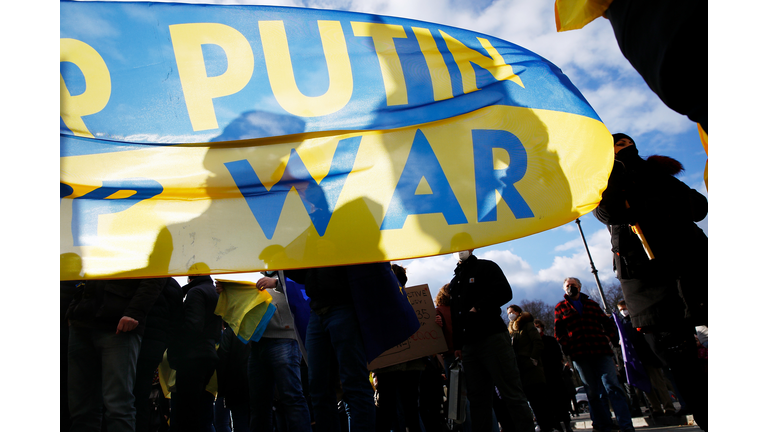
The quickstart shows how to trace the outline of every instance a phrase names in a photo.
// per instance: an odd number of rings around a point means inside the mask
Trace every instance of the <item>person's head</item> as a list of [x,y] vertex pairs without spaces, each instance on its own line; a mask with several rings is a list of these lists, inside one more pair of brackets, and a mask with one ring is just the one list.
[[206,264],[202,262],[198,262],[189,267],[188,272],[188,283],[194,280],[195,278],[208,275],[210,274],[210,267]]
[[614,148],[614,152],[615,154],[627,147],[636,145],[633,139],[627,135],[622,133],[617,133],[613,134]]
[[448,289],[450,284],[445,284],[439,291],[436,297],[436,302],[437,306],[450,306],[450,297]]
[[618,308],[620,314],[625,317],[629,315],[629,311],[625,301],[624,300],[620,300],[617,304],[617,308]]
[[580,293],[582,285],[579,279],[574,277],[567,277],[564,281],[563,288],[565,292],[571,299],[575,300],[579,298]]
[[519,317],[522,312],[522,309],[517,305],[511,305],[507,308],[508,316],[510,323],[514,321]]
[[544,322],[539,319],[534,319],[534,325],[542,336],[543,334],[544,336],[545,326]]
[[405,268],[396,264],[392,264],[391,267],[399,282],[402,287],[405,287],[407,281],[406,270]]
[[454,257],[460,262],[466,261],[470,256],[471,256],[474,249],[469,249],[469,250],[454,252]]

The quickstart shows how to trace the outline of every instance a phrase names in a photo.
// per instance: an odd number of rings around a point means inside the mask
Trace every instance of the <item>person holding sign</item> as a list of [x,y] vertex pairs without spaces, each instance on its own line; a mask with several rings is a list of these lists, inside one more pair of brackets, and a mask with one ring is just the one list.
[[467,395],[470,402],[470,413],[473,425],[473,431],[488,432],[492,430],[492,413],[494,386],[498,389],[504,406],[516,423],[517,431],[534,432],[533,417],[524,393],[509,334],[501,317],[501,307],[512,298],[511,287],[499,266],[495,262],[476,258],[471,250],[456,253],[459,260],[449,287],[455,355],[462,360],[467,379]]

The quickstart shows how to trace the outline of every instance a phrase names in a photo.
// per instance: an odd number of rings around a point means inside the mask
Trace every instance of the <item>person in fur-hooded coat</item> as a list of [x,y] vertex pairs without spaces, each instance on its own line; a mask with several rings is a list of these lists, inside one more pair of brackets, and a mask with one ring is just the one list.
[[[634,140],[625,134],[613,134],[615,158],[614,166],[599,205],[593,212],[594,216],[606,225],[610,231],[614,265],[631,318],[632,326],[643,332],[654,353],[672,373],[682,396],[701,429],[707,430],[707,393],[706,374],[694,368],[696,352],[694,337],[696,325],[707,325],[708,258],[707,237],[695,223],[704,219],[707,213],[707,199],[701,194],[673,176],[683,170],[681,163],[671,158],[662,156],[640,157]],[[645,247],[635,231],[640,231],[647,241]]]
[[524,391],[542,431],[549,431],[553,429],[558,429],[554,417],[550,404],[547,400],[546,381],[541,357],[544,347],[541,337],[533,322],[534,318],[529,312],[523,312],[518,305],[511,305],[508,309],[511,319],[508,327],[522,382]]
[[518,306],[515,310],[515,305],[511,305],[513,312],[519,314],[514,321],[510,321],[509,328],[509,332],[512,339],[513,350],[514,349],[524,388],[532,386],[541,385],[546,383],[541,355],[543,352],[543,342],[538,332],[533,323],[534,318],[530,313],[522,311]]
[[[707,198],[674,177],[683,170],[682,164],[672,158],[655,155],[644,159],[640,157],[634,141],[626,134],[616,133],[614,137],[615,163],[600,204],[593,212],[594,216],[606,225],[611,234],[611,241],[616,276],[620,281],[634,327],[651,329],[681,325],[707,325],[707,237],[695,223],[704,219],[707,214]],[[654,257],[650,259],[638,235],[633,232],[638,226],[641,230]]]

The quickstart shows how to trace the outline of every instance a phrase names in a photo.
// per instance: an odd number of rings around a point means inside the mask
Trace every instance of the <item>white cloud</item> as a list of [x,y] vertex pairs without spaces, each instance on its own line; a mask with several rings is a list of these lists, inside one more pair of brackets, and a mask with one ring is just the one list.
[[559,245],[555,247],[555,251],[559,252],[568,250],[580,247],[583,243],[581,239],[577,237],[577,239],[572,240],[563,244]]
[[423,284],[428,284],[434,300],[438,291],[444,284],[449,283],[453,276],[453,272],[457,261],[451,254],[411,260],[398,261],[394,262],[406,268],[406,273],[408,277],[408,286],[413,286]]
[[638,83],[631,87],[616,81],[608,81],[595,90],[586,90],[582,89],[582,93],[587,99],[611,132],[624,132],[631,136],[639,135],[653,131],[663,131],[667,134],[675,134],[685,132],[690,126],[690,120],[683,116],[672,111],[662,103],[658,97],[646,87],[644,82],[638,79]]

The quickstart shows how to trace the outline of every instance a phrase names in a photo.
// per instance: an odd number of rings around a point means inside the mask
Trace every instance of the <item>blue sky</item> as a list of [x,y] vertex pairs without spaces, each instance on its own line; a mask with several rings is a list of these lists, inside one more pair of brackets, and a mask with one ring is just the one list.
[[[563,71],[587,99],[611,132],[623,132],[633,137],[642,156],[661,154],[675,158],[682,162],[686,171],[678,178],[707,196],[703,173],[707,157],[701,144],[695,124],[666,107],[648,87],[620,52],[609,22],[601,17],[580,30],[556,33],[552,1],[479,1],[439,0],[426,1],[392,0],[316,0],[286,1],[224,1],[219,3],[232,3],[293,6],[354,11],[414,19],[453,26],[489,35],[517,44],[538,54],[552,62]],[[514,302],[540,299],[553,304],[562,298],[561,280],[567,276],[579,277],[587,289],[596,285],[576,223],[572,222],[561,227],[527,237],[475,250],[476,255],[498,262],[513,287]],[[443,284],[450,281],[456,260],[450,255],[397,262],[407,268],[410,284],[427,283],[434,295]],[[599,276],[604,283],[615,281],[612,269],[609,236],[605,227],[589,213],[580,219]],[[259,274],[241,274],[224,277],[232,279],[257,280]],[[708,218],[700,223],[701,228],[708,234]]]

